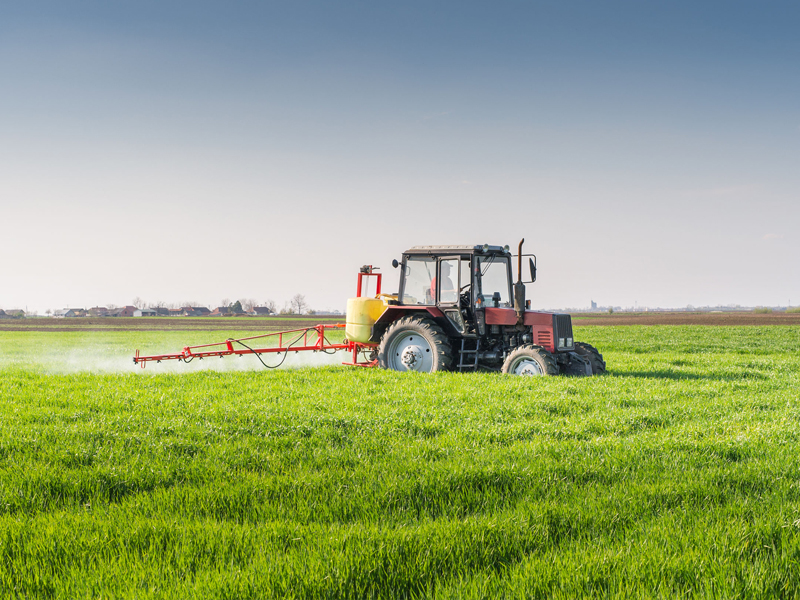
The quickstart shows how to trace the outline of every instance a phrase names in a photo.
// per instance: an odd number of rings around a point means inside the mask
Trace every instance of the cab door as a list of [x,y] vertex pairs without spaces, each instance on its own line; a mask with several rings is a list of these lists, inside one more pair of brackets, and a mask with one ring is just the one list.
[[462,314],[461,299],[462,289],[469,287],[470,279],[470,259],[459,256],[446,256],[440,258],[437,267],[437,275],[435,284],[437,304],[455,329],[461,336],[467,333],[467,324]]
[[460,280],[461,270],[461,260],[460,256],[452,256],[450,257],[441,257],[438,262],[435,283],[436,303],[443,308],[449,306],[458,306],[461,286]]

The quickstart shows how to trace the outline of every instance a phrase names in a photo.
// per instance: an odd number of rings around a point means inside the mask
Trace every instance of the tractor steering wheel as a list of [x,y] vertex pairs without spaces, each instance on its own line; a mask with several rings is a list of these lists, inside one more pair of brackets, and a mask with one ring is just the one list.
[[463,292],[464,288],[462,288],[462,292],[459,297],[460,299],[460,306],[465,307],[469,307],[470,305],[470,301],[471,301],[469,292]]

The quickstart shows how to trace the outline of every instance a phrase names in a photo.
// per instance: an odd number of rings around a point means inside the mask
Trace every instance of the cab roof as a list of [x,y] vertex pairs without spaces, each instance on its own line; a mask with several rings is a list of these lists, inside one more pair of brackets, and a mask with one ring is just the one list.
[[503,246],[483,245],[476,245],[472,246],[462,245],[442,245],[432,246],[415,246],[405,251],[404,254],[411,255],[432,255],[436,256],[454,254],[506,254],[507,252]]

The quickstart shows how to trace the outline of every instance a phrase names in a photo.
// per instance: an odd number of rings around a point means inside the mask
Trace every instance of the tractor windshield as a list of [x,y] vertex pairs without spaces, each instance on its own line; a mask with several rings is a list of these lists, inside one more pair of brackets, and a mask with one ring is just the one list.
[[411,305],[415,304],[420,305],[430,305],[434,304],[435,289],[432,289],[432,282],[436,273],[436,263],[435,259],[428,257],[417,257],[409,256],[404,268],[403,295],[401,299],[402,304]]
[[508,258],[492,255],[487,257],[480,256],[476,257],[476,276],[477,294],[483,294],[483,306],[494,306],[492,299],[496,292],[500,295],[499,307],[511,307],[511,299]]

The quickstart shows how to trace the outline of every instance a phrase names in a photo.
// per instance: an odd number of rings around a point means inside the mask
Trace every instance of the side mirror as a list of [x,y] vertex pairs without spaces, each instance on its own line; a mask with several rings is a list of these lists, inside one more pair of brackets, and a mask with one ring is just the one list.
[[531,279],[531,283],[536,281],[537,268],[532,258],[529,258],[529,263]]
[[398,267],[400,263],[396,260],[398,259],[393,259],[391,265],[392,263],[393,268],[397,268]]

